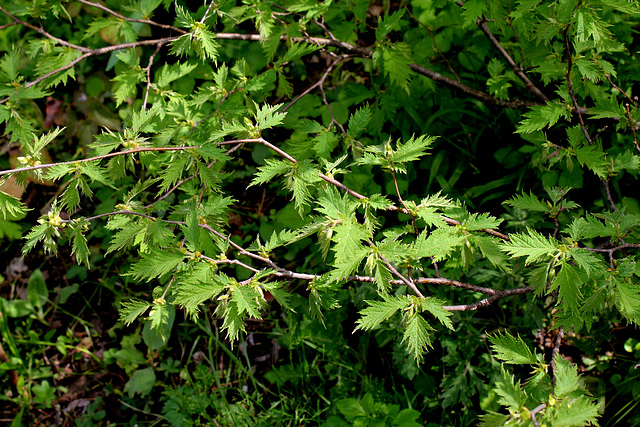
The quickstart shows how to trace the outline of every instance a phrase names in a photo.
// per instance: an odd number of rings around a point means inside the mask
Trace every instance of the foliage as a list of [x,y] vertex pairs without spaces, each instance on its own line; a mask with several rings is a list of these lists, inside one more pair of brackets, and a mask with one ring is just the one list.
[[[287,413],[298,423],[325,422],[334,425],[416,425],[419,419],[439,419],[441,424],[528,425],[594,425],[611,421],[638,422],[639,389],[615,388],[612,378],[638,361],[611,362],[602,339],[622,324],[630,332],[640,323],[639,285],[640,205],[634,198],[640,160],[637,136],[640,109],[633,93],[637,65],[635,23],[640,11],[637,0],[564,0],[552,3],[493,1],[321,2],[292,0],[224,1],[201,5],[156,1],[95,3],[47,1],[1,5],[0,114],[7,156],[1,160],[0,233],[8,242],[6,259],[22,256],[34,266],[22,300],[13,293],[2,301],[1,333],[13,359],[3,360],[2,371],[20,378],[10,392],[20,408],[50,408],[64,390],[49,377],[24,371],[18,338],[32,320],[11,329],[7,319],[44,319],[53,306],[37,255],[57,256],[102,276],[93,282],[110,292],[109,310],[120,315],[96,367],[122,370],[126,382],[117,389],[124,406],[143,405],[140,417],[154,415],[172,424],[233,423],[238,416],[257,425],[285,423]],[[256,375],[247,351],[256,324],[264,324],[274,350],[267,372]],[[176,341],[209,360],[177,369]],[[25,347],[54,346],[63,354],[68,343],[54,332]],[[47,189],[48,202],[22,197],[25,186]],[[628,408],[608,403],[611,392],[627,394]],[[85,409],[84,422],[101,419],[100,405]],[[274,384],[288,397],[280,400],[263,382]],[[569,362],[561,356],[571,348],[579,355]],[[216,345],[196,350],[201,337]],[[20,233],[1,231],[20,222]],[[352,386],[365,380],[370,386],[357,391]],[[281,347],[288,351],[282,361],[274,352]],[[522,368],[534,373],[521,383]]]

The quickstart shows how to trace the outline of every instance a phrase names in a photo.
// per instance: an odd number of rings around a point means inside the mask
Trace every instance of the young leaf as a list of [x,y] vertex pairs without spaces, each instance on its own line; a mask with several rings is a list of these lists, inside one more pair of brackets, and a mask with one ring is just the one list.
[[423,355],[431,345],[431,340],[430,333],[433,329],[419,313],[415,313],[406,320],[406,324],[402,339],[402,343],[406,343],[409,354],[419,363],[422,359]]
[[530,211],[547,213],[550,209],[550,207],[544,203],[536,196],[530,192],[529,194],[523,192],[521,195],[516,195],[512,197],[512,198],[502,203],[514,208],[528,210]]
[[438,319],[440,323],[449,329],[454,331],[454,328],[450,318],[453,313],[441,307],[445,302],[436,298],[428,297],[424,298],[420,299],[420,306],[423,310],[428,312]]
[[525,266],[553,255],[557,250],[557,244],[555,240],[544,236],[534,230],[529,228],[526,232],[514,234],[510,236],[511,240],[501,245],[503,251],[507,252],[510,256],[517,257],[522,257],[526,256]]
[[141,259],[134,263],[129,272],[124,275],[132,276],[135,280],[150,280],[161,276],[170,272],[176,272],[179,265],[183,262],[184,256],[181,252],[173,249],[166,248],[161,250],[157,249],[153,250],[149,253],[142,255]]
[[151,303],[138,299],[133,298],[129,300],[122,302],[122,305],[119,311],[120,313],[120,318],[127,326],[134,322],[137,318],[146,312],[152,305]]
[[411,304],[411,299],[403,296],[397,297],[394,296],[384,301],[366,301],[369,307],[360,311],[361,317],[356,321],[357,325],[355,330],[369,330],[374,328],[388,319],[399,310],[401,310]]
[[[30,210],[23,205],[20,200],[0,190],[0,213],[2,213],[3,218],[6,219],[21,217],[25,215]],[[6,181],[0,180],[0,187]]]
[[492,344],[492,348],[495,353],[497,358],[508,364],[536,364],[537,360],[535,356],[520,336],[514,337],[507,332],[501,333],[499,332],[494,335],[487,335]]

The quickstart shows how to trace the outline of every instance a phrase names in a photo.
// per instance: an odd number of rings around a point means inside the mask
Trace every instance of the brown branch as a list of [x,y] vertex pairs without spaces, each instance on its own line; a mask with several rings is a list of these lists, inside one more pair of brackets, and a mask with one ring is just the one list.
[[285,107],[280,112],[284,112],[297,102],[303,97],[319,86],[322,86],[325,80],[334,67],[339,62],[346,58],[346,56],[341,56],[330,64],[323,74],[319,80],[308,88],[295,98]]
[[574,109],[577,113],[581,129],[588,142],[590,146],[593,145],[593,141],[589,133],[586,128],[583,117],[578,105],[573,86],[571,78],[572,62],[571,49],[569,40],[568,35],[569,25],[567,25],[564,31],[564,41],[567,57],[567,72],[565,76],[566,81],[568,86],[568,90]]
[[488,306],[495,301],[503,298],[508,297],[513,295],[522,294],[533,292],[533,287],[526,287],[524,288],[519,288],[504,290],[496,291],[496,294],[493,295],[482,300],[472,304],[468,304],[449,306],[442,306],[442,308],[451,311],[473,311],[479,308]]
[[540,427],[538,422],[536,418],[536,414],[547,407],[547,405],[548,404],[544,403],[542,404],[530,411],[531,418],[534,425],[534,427]]
[[487,103],[502,107],[517,109],[522,109],[529,108],[533,106],[540,105],[540,103],[521,100],[507,100],[494,97],[487,93],[470,87],[417,64],[410,64],[408,65],[413,71],[430,78],[435,81],[444,83],[457,89],[468,95]]
[[432,40],[435,49],[438,54],[446,64],[450,72],[455,76],[458,83],[462,83],[458,75],[452,67],[449,61],[442,53],[438,47],[432,29],[428,26],[424,24],[413,15],[409,7],[407,6],[405,1],[403,1],[403,6],[404,4],[406,10],[412,19],[413,19],[420,25],[427,30]]
[[73,44],[66,41],[58,38],[50,34],[43,29],[35,26],[31,24],[16,17],[6,10],[0,5],[0,10],[16,22],[39,33],[47,38],[55,41],[59,44],[63,46],[69,47],[82,52],[85,53],[91,52],[91,49]]
[[[385,264],[390,271],[395,275],[415,293],[419,298],[424,298],[424,296],[421,292],[417,287],[414,282],[408,279],[397,270],[382,254],[379,254],[380,258]],[[370,242],[370,246],[374,245]]]
[[195,146],[189,146],[187,147],[143,147],[106,154],[89,158],[70,161],[57,163],[44,164],[20,168],[8,170],[0,171],[0,176],[16,173],[49,168],[54,166],[65,165],[72,165],[79,162],[84,163],[127,154],[132,154],[140,152],[163,151],[183,151],[189,149],[199,148]]
[[632,120],[629,103],[626,103],[625,105],[630,128],[632,133],[633,139],[634,144],[637,150],[640,152],[640,146],[637,139],[636,135],[636,131],[637,121],[635,124]]
[[484,15],[476,21],[476,24],[502,56],[511,68],[512,70],[531,92],[543,101],[548,103],[549,98],[540,91],[528,78],[523,71],[521,67],[518,66],[501,44],[492,33],[486,23],[487,21]]
[[593,252],[612,254],[617,251],[628,248],[633,248],[640,249],[640,244],[634,244],[624,243],[624,244],[617,246],[617,247],[605,249],[606,248],[586,248],[588,247],[582,248],[588,251]]
[[144,68],[147,77],[147,81],[145,93],[143,103],[142,109],[146,111],[146,107],[149,93],[151,86],[151,68],[155,57],[159,51],[162,45],[158,44],[154,53],[150,56],[147,67]]

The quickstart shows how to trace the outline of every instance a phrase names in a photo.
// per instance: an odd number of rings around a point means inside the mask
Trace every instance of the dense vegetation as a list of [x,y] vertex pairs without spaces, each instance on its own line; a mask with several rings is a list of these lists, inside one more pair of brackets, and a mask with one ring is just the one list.
[[637,0],[407,0],[316,0],[174,2],[167,0],[19,0],[0,3],[0,117],[3,128],[0,162],[0,390],[0,420],[18,425],[307,425],[348,426],[487,425],[640,425],[640,277],[639,102],[634,94],[640,74]]

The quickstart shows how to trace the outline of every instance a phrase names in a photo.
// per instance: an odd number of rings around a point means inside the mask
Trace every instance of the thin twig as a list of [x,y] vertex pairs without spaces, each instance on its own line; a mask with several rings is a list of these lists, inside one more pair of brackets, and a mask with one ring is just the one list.
[[62,165],[72,165],[79,162],[84,163],[128,154],[132,154],[140,152],[165,151],[183,151],[189,149],[194,149],[199,148],[196,146],[190,146],[186,147],[142,147],[133,149],[110,153],[89,158],[64,162],[44,164],[20,168],[8,170],[0,171],[0,176],[22,172],[49,168]]
[[205,23],[204,22],[208,16],[209,13],[212,7],[215,3],[215,0],[212,0],[209,4],[209,5],[203,16],[199,22],[201,23]]
[[142,108],[144,110],[146,110],[146,106],[151,85],[151,68],[155,57],[159,51],[162,45],[158,44],[154,53],[150,56],[147,67],[144,68],[147,77],[147,81],[145,93]]
[[634,144],[637,150],[640,152],[640,146],[637,139],[635,130],[636,132],[637,121],[635,124],[632,120],[630,111],[630,107],[629,103],[626,103],[625,105],[630,128],[632,133],[633,139]]
[[533,423],[535,427],[540,427],[538,421],[537,423],[536,414],[547,407],[547,405],[548,404],[544,403],[542,404],[530,411],[531,418]]
[[331,63],[327,68],[319,80],[308,88],[295,98],[285,107],[280,112],[284,112],[297,102],[303,97],[315,89],[323,84],[325,80],[336,64],[347,57],[343,55]]
[[487,21],[484,15],[476,21],[476,24],[502,56],[511,68],[512,70],[525,85],[529,91],[530,91],[544,102],[548,102],[549,98],[536,87],[525,74],[521,67],[518,66],[501,44],[492,33],[486,23]]
[[520,288],[504,290],[497,291],[494,295],[472,304],[468,304],[449,306],[442,306],[443,309],[450,311],[473,311],[479,308],[488,306],[495,301],[506,297],[519,294],[523,294],[533,292],[534,289],[531,287],[526,287],[524,288]]
[[404,6],[410,17],[414,20],[420,25],[427,30],[432,40],[434,48],[438,55],[440,56],[447,66],[449,70],[455,77],[459,84],[461,80],[451,65],[448,59],[443,54],[440,50],[438,46],[432,30],[430,27],[424,24],[413,15],[408,5],[403,1]]
[[567,83],[568,89],[569,94],[572,101],[573,107],[577,114],[581,129],[590,146],[593,146],[593,141],[589,133],[586,128],[583,117],[578,105],[573,86],[571,78],[572,64],[572,57],[571,48],[568,35],[569,25],[567,25],[564,31],[564,42],[566,51],[567,59],[567,71],[565,77]]

